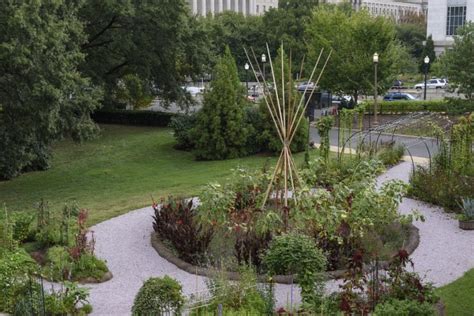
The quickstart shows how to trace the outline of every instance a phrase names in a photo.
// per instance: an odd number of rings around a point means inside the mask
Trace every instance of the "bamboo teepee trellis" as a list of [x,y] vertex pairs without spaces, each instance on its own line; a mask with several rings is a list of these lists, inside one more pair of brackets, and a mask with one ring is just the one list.
[[[284,207],[288,206],[289,189],[288,185],[290,185],[293,193],[292,197],[296,200],[295,187],[300,181],[295,163],[293,159],[290,147],[294,137],[303,118],[310,100],[316,88],[330,58],[332,51],[328,54],[325,62],[320,71],[314,86],[305,103],[305,97],[309,85],[307,85],[304,91],[304,95],[297,103],[298,98],[294,98],[292,103],[291,88],[285,97],[285,78],[284,55],[283,44],[281,44],[281,92],[278,85],[274,67],[268,44],[266,46],[269,59],[274,90],[275,91],[271,92],[267,89],[267,82],[266,78],[259,79],[256,69],[261,73],[261,69],[254,51],[252,50],[253,63],[248,51],[245,49],[246,56],[254,74],[258,84],[264,86],[264,100],[283,146],[283,147],[264,197],[262,208],[265,206],[273,186],[278,193],[277,183],[283,179],[283,191]],[[311,73],[309,80],[311,83],[318,68],[324,49],[321,49],[320,53]],[[291,58],[290,56],[288,75],[289,82],[291,82]],[[301,75],[304,59],[301,65],[300,75]],[[274,92],[276,101],[273,100],[272,94]]]

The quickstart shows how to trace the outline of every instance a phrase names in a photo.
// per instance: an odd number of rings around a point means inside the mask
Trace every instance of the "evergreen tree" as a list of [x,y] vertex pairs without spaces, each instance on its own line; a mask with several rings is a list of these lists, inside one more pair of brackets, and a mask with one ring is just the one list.
[[41,170],[48,167],[50,153],[48,149],[54,140],[64,136],[72,136],[75,140],[80,141],[93,135],[97,126],[90,120],[90,113],[99,106],[100,91],[92,87],[86,79],[76,70],[83,57],[79,45],[84,41],[83,24],[76,18],[77,6],[76,1],[44,0],[42,1],[5,1],[0,7],[0,19],[2,27],[0,36],[0,178],[9,179],[26,170]]
[[233,158],[243,156],[248,153],[245,147],[247,139],[248,131],[245,122],[244,108],[246,104],[244,94],[244,90],[238,78],[236,63],[227,46],[224,54],[217,63],[214,69],[213,80],[210,86],[210,91],[205,93],[202,108],[198,115],[196,127],[193,132],[196,138],[196,155],[198,159],[209,160],[217,160]]

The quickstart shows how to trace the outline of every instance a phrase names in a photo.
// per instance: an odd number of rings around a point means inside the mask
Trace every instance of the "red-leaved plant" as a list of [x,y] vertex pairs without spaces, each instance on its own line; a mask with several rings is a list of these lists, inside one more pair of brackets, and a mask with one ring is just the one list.
[[[70,255],[73,260],[77,260],[84,254],[89,254],[93,255],[95,247],[95,238],[93,232],[88,229],[86,223],[88,216],[87,210],[81,209],[77,217],[77,232],[75,236],[75,244],[69,250]],[[90,241],[88,236],[89,232],[91,236]]]
[[153,201],[154,215],[153,229],[158,233],[159,237],[170,242],[177,252],[179,257],[189,263],[196,264],[200,262],[207,250],[213,235],[213,229],[209,228],[204,228],[196,219],[196,212],[191,198],[189,201],[182,199],[176,199],[169,197],[167,201],[162,200],[161,207]]

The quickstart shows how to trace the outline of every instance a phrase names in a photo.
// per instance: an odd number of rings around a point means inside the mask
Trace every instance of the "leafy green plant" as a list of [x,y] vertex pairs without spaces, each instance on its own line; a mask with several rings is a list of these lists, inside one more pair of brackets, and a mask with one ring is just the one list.
[[18,249],[11,251],[0,250],[0,311],[4,312],[13,313],[17,303],[21,301],[23,297],[27,295],[32,281],[30,275],[35,272],[37,272],[37,266],[34,260],[22,249]]
[[474,199],[472,198],[463,198],[462,201],[461,208],[463,213],[461,214],[460,219],[463,220],[474,220]]
[[14,251],[18,245],[18,241],[14,239],[14,230],[15,224],[11,216],[6,207],[5,206],[0,218],[1,219],[0,224],[0,253],[4,250]]
[[334,124],[334,120],[332,116],[322,116],[316,123],[316,127],[321,140],[320,149],[320,153],[326,163],[328,162],[329,156],[330,142],[329,137],[329,133],[331,129]]
[[215,312],[221,304],[225,315],[239,315],[243,314],[250,315],[272,315],[274,306],[273,284],[269,283],[258,283],[256,273],[251,267],[243,265],[239,270],[239,280],[234,282],[227,279],[224,274],[219,274],[207,281],[207,286],[212,298],[205,308],[198,308],[193,315],[202,315],[206,312]]
[[63,246],[55,246],[48,249],[47,256],[47,261],[45,270],[45,274],[53,280],[56,281],[69,280],[72,268],[73,263],[69,253]]
[[376,316],[431,316],[436,314],[434,307],[430,304],[426,302],[422,303],[415,300],[401,300],[393,299],[386,302],[377,305],[374,311],[373,315]]
[[103,260],[98,259],[98,258],[91,254],[86,253],[86,254],[81,255],[78,259],[73,262],[71,269],[71,275],[74,280],[82,280],[88,278],[93,278],[97,280],[101,280],[105,274],[109,271],[106,264]]
[[326,268],[327,261],[322,251],[316,247],[315,242],[308,236],[296,234],[285,234],[274,238],[264,257],[264,263],[271,275],[280,274],[296,274],[301,291],[303,302],[312,306],[319,306],[323,292],[324,284],[322,280],[322,273]]
[[391,142],[387,144],[382,144],[377,152],[377,158],[382,161],[385,166],[391,166],[395,165],[400,162],[400,161],[403,156],[405,150],[403,146],[398,144],[398,146],[395,142]]
[[88,303],[87,299],[89,294],[87,288],[79,287],[76,283],[65,281],[63,287],[60,291],[53,291],[45,297],[45,307],[49,314],[56,315],[79,315],[88,314],[92,312],[92,307]]
[[175,280],[165,275],[163,278],[151,278],[144,282],[144,284],[136,295],[132,309],[132,315],[161,315],[167,313],[179,315],[184,304],[184,298],[182,294],[182,286]]
[[32,226],[31,228],[34,218],[34,216],[30,214],[27,214],[23,212],[18,212],[13,215],[14,226],[13,227],[13,238],[19,242],[23,242],[28,240],[32,238]]

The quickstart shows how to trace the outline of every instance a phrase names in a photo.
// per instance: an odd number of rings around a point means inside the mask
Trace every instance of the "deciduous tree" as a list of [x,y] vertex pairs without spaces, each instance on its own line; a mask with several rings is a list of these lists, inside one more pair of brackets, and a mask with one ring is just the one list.
[[458,89],[458,93],[464,94],[467,99],[474,100],[474,23],[470,22],[460,29],[459,29],[454,39],[455,41],[452,49],[447,50],[442,58],[447,74],[451,88]]
[[356,102],[359,94],[371,94],[374,89],[374,74],[373,53],[379,53],[378,73],[378,86],[380,94],[389,87],[395,75],[399,73],[399,65],[398,61],[400,54],[396,53],[400,48],[400,44],[395,38],[395,28],[391,21],[382,17],[374,17],[364,10],[352,12],[333,6],[322,6],[313,12],[313,16],[307,28],[307,37],[309,48],[309,55],[311,60],[316,60],[321,48],[325,49],[326,55],[332,48],[333,52],[324,75],[320,82],[321,87],[339,93],[352,95]]
[[49,148],[53,140],[69,135],[78,141],[91,137],[97,128],[90,118],[90,113],[99,106],[100,91],[94,88],[87,78],[83,77],[77,69],[78,65],[83,61],[84,56],[80,49],[80,43],[84,42],[83,26],[76,16],[78,6],[75,1],[45,0],[41,1],[15,2],[11,1],[3,2],[0,8],[0,22],[2,26],[0,39],[0,178],[9,179],[26,170],[39,170],[47,168],[49,164]]

